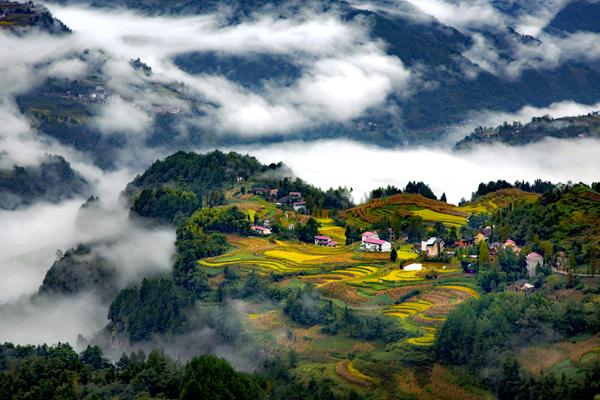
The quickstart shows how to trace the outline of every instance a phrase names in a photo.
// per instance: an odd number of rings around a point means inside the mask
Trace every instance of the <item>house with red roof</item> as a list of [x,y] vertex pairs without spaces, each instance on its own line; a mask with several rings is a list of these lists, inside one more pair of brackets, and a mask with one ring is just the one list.
[[366,236],[368,237],[363,236],[363,239],[360,248],[365,251],[378,252],[391,252],[391,243],[387,241],[377,238],[370,236]]
[[267,236],[271,234],[272,233],[270,228],[263,226],[258,225],[254,225],[250,227],[253,233],[263,236]]
[[337,242],[334,241],[331,237],[322,235],[318,235],[314,237],[315,245],[327,247],[337,247]]

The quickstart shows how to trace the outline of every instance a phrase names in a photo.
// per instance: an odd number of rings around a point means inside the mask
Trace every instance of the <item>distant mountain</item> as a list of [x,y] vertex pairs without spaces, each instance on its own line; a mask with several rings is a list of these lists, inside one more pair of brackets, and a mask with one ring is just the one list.
[[15,209],[41,200],[55,203],[79,195],[86,195],[89,190],[89,186],[87,182],[80,174],[73,170],[68,162],[60,156],[48,156],[39,166],[31,167],[24,167],[15,165],[12,169],[0,170],[0,209]]
[[533,118],[528,124],[523,124],[519,122],[507,123],[493,128],[479,127],[468,136],[457,143],[455,149],[465,149],[478,144],[489,143],[504,143],[512,145],[520,145],[539,141],[547,137],[560,138],[584,138],[591,137],[600,138],[600,116],[597,112],[581,116],[558,118],[554,119],[548,116]]
[[[157,113],[147,142],[152,146],[163,146],[174,149],[192,145],[214,146],[299,139],[306,140],[343,137],[385,146],[431,142],[444,135],[447,126],[463,123],[471,112],[483,110],[515,112],[525,106],[545,107],[555,102],[568,100],[591,105],[600,101],[600,63],[567,61],[554,68],[525,68],[519,76],[507,78],[500,73],[493,73],[476,64],[466,55],[475,43],[472,34],[452,28],[431,18],[417,19],[407,15],[359,9],[343,1],[323,0],[310,6],[318,10],[337,9],[343,20],[368,25],[372,38],[385,43],[387,54],[398,57],[411,70],[418,71],[419,81],[427,84],[416,89],[408,96],[404,93],[392,93],[383,105],[366,110],[362,115],[344,123],[326,122],[283,135],[275,134],[260,137],[241,137],[234,132],[212,132],[193,124],[186,126],[188,135],[173,135],[173,127],[186,118],[203,118],[205,110],[214,108],[213,104],[202,104],[202,99],[181,98],[191,104],[191,112],[177,114]],[[64,95],[70,83],[79,85],[84,96],[93,92],[95,85],[102,84],[102,76],[95,74],[96,79],[48,83],[17,98],[21,111],[35,117],[40,131],[93,154],[100,166],[111,166],[112,150],[123,147],[123,138],[118,135],[102,135],[86,122],[97,107],[85,101]],[[174,56],[174,64],[190,74],[219,74],[259,94],[273,79],[286,85],[294,83],[304,72],[304,66],[286,56],[255,52],[247,55],[227,55],[217,52],[192,52]],[[303,3],[291,0],[229,0],[225,1],[175,0],[162,1],[154,0],[93,0],[90,5],[98,7],[126,7],[148,14],[189,15],[229,9],[229,23],[235,23],[263,10],[285,18],[297,14]],[[475,32],[486,40],[501,62],[513,62],[519,46],[536,46],[543,39],[519,34],[513,28],[500,26],[493,29],[481,28]],[[549,25],[550,30],[565,32],[589,30],[595,15],[592,11],[584,18],[567,18],[571,9],[586,7],[592,10],[598,4],[590,1],[575,1],[568,4]],[[492,5],[502,12],[514,16],[529,15],[537,10],[541,5],[520,1],[507,3],[496,1]],[[64,108],[75,111],[77,118],[62,118]],[[559,21],[571,21],[570,28]]]
[[573,33],[581,31],[589,32],[600,33],[600,1],[594,0],[572,0],[556,15],[546,27],[546,31],[551,32],[558,32]]
[[31,2],[25,3],[5,1],[7,2],[0,2],[0,32],[5,30],[20,34],[33,30],[37,30],[54,34],[61,34],[70,32],[70,29],[60,21],[52,16],[48,9],[40,5]]

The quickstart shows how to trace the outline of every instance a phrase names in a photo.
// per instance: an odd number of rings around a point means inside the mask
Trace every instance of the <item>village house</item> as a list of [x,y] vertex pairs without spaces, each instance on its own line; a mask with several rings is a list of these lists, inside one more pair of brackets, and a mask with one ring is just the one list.
[[381,252],[391,252],[391,243],[387,241],[380,239],[378,234],[374,232],[368,231],[361,234],[362,240],[360,248],[364,251]]
[[378,252],[391,252],[391,243],[387,241],[380,239],[376,238],[368,237],[363,239],[361,245],[361,249],[365,251]]
[[505,249],[510,248],[514,253],[518,255],[520,253],[521,249],[512,239],[508,239],[504,242],[503,247]]
[[422,241],[421,246],[422,251],[426,252],[427,257],[432,258],[436,258],[440,257],[444,248],[445,243],[441,238],[431,237],[426,241]]
[[272,233],[270,228],[264,226],[256,225],[252,225],[251,228],[252,232],[259,235],[266,236],[270,235]]
[[290,199],[300,199],[302,197],[300,192],[295,192],[289,192],[288,197]]
[[315,245],[327,247],[337,247],[337,242],[336,242],[330,237],[328,236],[318,235],[314,237],[314,241]]
[[293,206],[293,210],[297,212],[306,212],[307,210],[306,206],[306,202],[302,201],[297,201],[299,202],[294,202],[292,206]]
[[465,237],[455,242],[455,246],[458,247],[463,248],[467,247],[472,246],[474,242],[472,237]]
[[263,187],[253,187],[252,189],[252,193],[256,195],[261,195],[265,193],[269,189],[267,189]]
[[544,263],[543,257],[539,254],[535,252],[530,252],[526,257],[526,268],[528,273],[528,277],[531,278],[535,277],[536,273],[537,273],[537,269],[543,267]]
[[520,279],[515,282],[507,287],[508,292],[509,291],[513,291],[519,293],[523,293],[527,295],[533,292],[535,288],[533,284],[529,283],[523,279]]
[[486,240],[489,239],[490,236],[492,232],[492,228],[489,226],[485,226],[487,227],[483,228],[481,233],[483,234]]

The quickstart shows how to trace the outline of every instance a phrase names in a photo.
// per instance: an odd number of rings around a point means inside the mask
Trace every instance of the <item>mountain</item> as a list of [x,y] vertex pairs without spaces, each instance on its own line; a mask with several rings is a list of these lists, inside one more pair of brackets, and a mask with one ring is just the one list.
[[77,196],[89,195],[90,188],[88,182],[78,173],[72,169],[70,164],[62,157],[47,155],[38,167],[25,167],[14,165],[12,169],[0,169],[0,209],[14,209],[31,204],[37,201],[46,201],[54,203]]
[[493,128],[479,127],[466,137],[455,144],[455,149],[466,149],[479,144],[502,143],[513,145],[521,145],[536,142],[548,138],[600,138],[600,115],[595,112],[586,115],[570,117],[564,117],[555,119],[548,116],[538,117],[534,117],[529,123],[523,124],[519,122],[507,123]]
[[549,32],[565,33],[588,32],[600,33],[600,26],[598,22],[600,18],[600,3],[596,0],[571,0],[559,11],[546,27],[545,30]]
[[0,32],[4,30],[19,34],[23,34],[31,31],[36,30],[53,34],[62,34],[70,32],[70,29],[60,21],[52,16],[48,9],[40,5],[31,2],[25,3],[6,1],[0,2]]
[[[510,27],[469,31],[455,29],[431,18],[416,18],[412,15],[389,13],[358,8],[346,2],[324,0],[310,5],[315,12],[327,12],[335,8],[344,22],[368,25],[371,38],[385,43],[386,53],[399,58],[407,67],[418,71],[420,82],[427,82],[426,88],[418,88],[408,96],[394,91],[382,106],[366,110],[364,114],[344,123],[325,122],[287,134],[287,139],[306,139],[346,137],[380,145],[395,145],[430,142],[443,135],[448,125],[459,124],[466,120],[469,113],[484,110],[514,112],[527,105],[541,107],[566,99],[587,104],[600,101],[600,67],[594,63],[566,61],[554,68],[525,68],[519,76],[508,78],[485,69],[472,60],[468,52],[474,45],[474,34],[482,35],[503,62],[512,62],[520,46],[538,47],[543,39],[520,34]],[[35,118],[42,132],[95,154],[100,165],[109,165],[112,151],[123,145],[123,139],[117,135],[102,135],[89,122],[96,111],[90,104],[82,104],[81,99],[69,102],[65,93],[70,85],[83,85],[77,93],[93,93],[94,87],[105,84],[100,71],[76,82],[48,82],[18,97],[21,110],[34,116],[44,110],[44,118]],[[232,55],[211,51],[176,54],[173,63],[189,74],[220,75],[259,94],[274,80],[283,85],[292,85],[305,71],[305,67],[289,56],[260,52]],[[147,14],[191,15],[228,9],[226,24],[236,24],[262,12],[284,19],[295,15],[302,7],[295,1],[231,1],[224,2],[175,0],[163,2],[153,1],[119,1],[97,0],[90,4],[97,7],[126,7]],[[188,118],[202,119],[212,105],[198,98],[194,99],[179,94],[180,99],[192,105],[190,112],[176,114],[163,113],[157,116],[150,129],[147,145],[173,148],[197,144],[219,146],[258,140],[226,132],[220,135],[194,124],[187,124],[188,135],[172,135],[173,126]],[[518,3],[508,8],[495,4],[501,11],[511,15],[524,15],[536,7]],[[284,136],[274,134],[260,137],[266,143],[282,140]],[[62,118],[63,110],[73,110],[79,117],[68,119]],[[48,100],[40,106],[40,99]]]

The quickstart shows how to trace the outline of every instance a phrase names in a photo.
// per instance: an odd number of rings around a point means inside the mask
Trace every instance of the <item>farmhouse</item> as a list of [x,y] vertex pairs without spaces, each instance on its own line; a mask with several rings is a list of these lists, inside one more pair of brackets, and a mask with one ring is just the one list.
[[384,240],[378,238],[368,237],[363,237],[363,239],[360,248],[365,251],[380,252],[391,252],[391,243]]
[[337,242],[336,242],[330,237],[328,236],[318,235],[314,237],[315,243],[315,245],[329,247],[337,247]]
[[422,242],[421,246],[421,250],[426,252],[428,258],[435,258],[440,257],[444,248],[445,242],[440,238],[432,237],[428,240]]
[[300,199],[301,197],[301,193],[299,192],[289,192],[288,197],[290,199]]
[[271,229],[264,226],[254,225],[252,227],[251,225],[251,230],[256,234],[264,236],[270,235],[271,233]]
[[455,242],[455,246],[462,248],[472,246],[474,242],[472,237],[465,237]]
[[526,267],[528,274],[529,278],[534,278],[537,272],[537,269],[543,267],[544,263],[543,257],[539,254],[535,252],[530,252],[526,257]]
[[293,203],[293,207],[294,211],[299,212],[306,212],[306,202],[302,201],[298,201]]
[[533,285],[529,283],[523,279],[520,279],[515,282],[507,287],[507,290],[514,291],[514,292],[528,294],[532,293],[535,289],[534,285]]
[[521,250],[519,246],[511,239],[508,239],[504,242],[503,247],[505,249],[510,248],[515,254],[519,254]]

